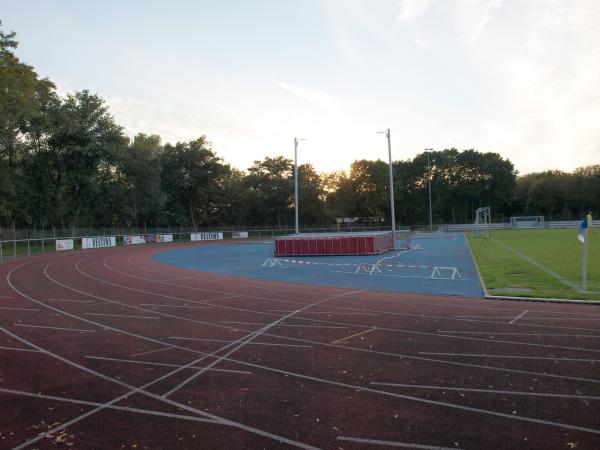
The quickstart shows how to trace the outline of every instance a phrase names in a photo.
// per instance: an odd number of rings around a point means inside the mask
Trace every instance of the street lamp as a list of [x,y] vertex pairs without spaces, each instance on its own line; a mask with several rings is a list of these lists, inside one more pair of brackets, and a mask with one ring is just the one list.
[[392,160],[391,151],[391,135],[389,127],[386,131],[380,131],[376,133],[385,134],[387,139],[388,145],[389,169],[390,198],[391,210],[391,220],[392,230],[393,244],[395,249],[396,244],[395,233],[395,218],[394,197],[393,174]]
[[298,180],[298,176],[297,155],[298,142],[303,141],[307,139],[299,139],[295,137],[294,140],[294,174],[295,196],[295,201],[294,205],[295,209],[295,233],[299,235],[299,213],[298,215],[299,207],[299,203]]
[[433,151],[433,149],[429,148],[425,149],[425,151],[427,153],[428,173],[428,178],[429,210],[429,219],[430,231],[434,230],[433,229],[432,222],[432,207],[431,186],[431,172],[430,159],[429,152]]

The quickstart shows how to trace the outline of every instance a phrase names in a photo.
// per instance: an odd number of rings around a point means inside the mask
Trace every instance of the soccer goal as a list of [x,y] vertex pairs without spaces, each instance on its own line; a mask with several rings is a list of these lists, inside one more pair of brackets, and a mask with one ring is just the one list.
[[476,210],[475,215],[475,221],[472,230],[472,237],[491,238],[491,212],[490,207],[481,207]]
[[545,225],[544,216],[514,216],[510,218],[511,227],[514,229],[527,228],[543,228]]

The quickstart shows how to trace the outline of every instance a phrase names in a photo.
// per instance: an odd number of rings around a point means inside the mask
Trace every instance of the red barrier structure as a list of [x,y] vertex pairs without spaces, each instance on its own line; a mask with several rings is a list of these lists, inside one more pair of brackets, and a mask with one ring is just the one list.
[[339,233],[321,234],[323,233],[294,235],[278,237],[274,238],[274,256],[302,256],[351,255],[368,255],[379,254],[393,249],[394,247],[392,232]]

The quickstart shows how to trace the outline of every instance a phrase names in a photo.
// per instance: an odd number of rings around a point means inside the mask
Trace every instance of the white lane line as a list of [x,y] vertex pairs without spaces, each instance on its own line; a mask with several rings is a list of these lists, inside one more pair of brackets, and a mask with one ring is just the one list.
[[[166,367],[177,368],[200,369],[204,368],[200,366],[186,366],[178,364],[161,363],[148,361],[132,360],[128,359],[116,358],[93,356],[88,355],[83,357],[90,359],[110,361],[119,362],[125,362],[134,364],[149,365],[159,366]],[[232,373],[241,374],[249,374],[253,373],[249,371],[245,371],[226,369],[216,369],[212,368],[208,370],[216,372]]]
[[514,323],[519,319],[526,315],[528,311],[529,310],[524,310],[522,313],[512,319],[509,323],[509,324],[513,324]]
[[555,357],[536,357],[524,356],[504,355],[482,354],[453,353],[433,352],[418,352],[418,354],[429,355],[450,356],[471,357],[494,358],[518,359],[535,360],[565,361],[578,362],[600,362],[600,359],[569,358]]
[[495,319],[511,319],[515,317],[513,316],[482,316],[464,315],[454,315],[456,316],[452,316],[452,318],[476,318]]
[[30,352],[39,353],[39,351],[34,349],[20,348],[10,347],[0,346],[0,350],[19,351],[26,352]]
[[[459,367],[474,367],[489,370],[548,377],[596,383],[600,383],[599,380],[584,378],[510,369],[505,369],[498,367],[465,363],[455,361],[435,359],[404,354],[391,354],[387,352],[382,352],[327,343],[276,335],[271,335],[278,338],[317,345],[330,346],[348,349],[352,351],[376,354],[381,354],[442,364],[447,364]],[[380,327],[381,330],[427,336],[438,336],[482,342],[504,343],[514,345],[522,345],[549,348],[557,348],[569,350],[600,352],[600,350],[541,344],[537,344],[526,342],[496,340],[477,338],[466,336],[447,336],[435,333],[411,331],[384,327]],[[129,305],[75,289],[60,282],[49,276],[45,267],[44,273],[52,282],[70,290],[128,308],[146,311],[141,308]],[[76,269],[83,275],[100,282],[147,294],[153,294],[152,292],[116,284],[82,272],[76,264]],[[190,322],[213,326],[226,327],[217,323],[201,321],[159,312],[161,316],[171,317]],[[311,319],[315,322],[332,323],[351,327],[356,325],[346,323]],[[258,312],[251,310],[247,310],[239,308],[224,307],[220,305],[214,306],[244,312]],[[187,301],[186,299],[155,293],[154,295],[171,298],[178,300]],[[438,318],[429,316],[417,315],[421,317]],[[81,321],[85,319],[78,317]],[[484,323],[495,323],[488,321]],[[563,327],[551,327],[555,328],[565,328]],[[358,325],[365,328],[366,326]]]
[[[464,363],[453,361],[414,356],[403,354],[394,354],[387,352],[381,352],[365,349],[341,346],[320,342],[273,335],[275,337],[317,345],[330,346],[349,349],[353,351],[389,355],[397,357],[432,362],[440,364],[448,364],[459,367],[474,367],[489,370],[516,373],[523,373],[531,375],[598,383],[598,380],[536,372],[500,368],[498,367],[475,364]],[[140,309],[139,307],[135,307],[89,293],[78,290],[59,282],[48,275],[46,266],[44,270],[45,275],[56,284],[82,294],[107,301],[113,304],[136,309]],[[450,337],[477,341],[501,343],[509,343],[515,345],[530,345],[547,348],[558,348],[565,349],[565,347],[510,341],[503,341],[457,336],[450,336]],[[128,287],[109,282],[82,272],[76,265],[81,274],[97,281],[129,289],[129,290],[151,294],[151,292]],[[183,320],[206,325],[219,326],[224,327],[223,325],[195,320],[189,318],[161,313],[158,313],[162,316],[177,318]],[[419,332],[379,327],[385,331],[390,331],[420,335],[436,336],[436,333]],[[315,322],[336,323],[350,327],[355,325],[336,322],[313,319]],[[566,347],[568,349],[600,352],[600,350],[584,349],[578,347],[572,348]],[[226,309],[232,309],[247,312],[256,312],[249,310],[243,310],[239,308],[231,308],[227,307]],[[125,330],[119,329],[120,332],[128,334]],[[71,316],[63,311],[56,310],[64,314]],[[72,316],[83,320],[87,320],[80,317]],[[162,294],[156,294],[154,295],[165,296]],[[14,290],[14,285],[10,285]],[[157,343],[164,344],[162,341]],[[275,370],[271,368],[266,370]],[[300,376],[298,373],[294,376]],[[187,299],[179,299],[184,301]],[[106,324],[101,325],[106,327]],[[176,297],[168,296],[170,298]]]
[[[512,319],[514,320],[523,317],[525,313],[530,312],[536,312],[527,310],[514,319],[513,316],[480,316],[464,315],[448,317],[447,319]],[[576,318],[568,317],[532,317],[528,316],[526,320],[555,320],[578,321],[599,321],[599,318],[584,318],[574,317]],[[532,326],[537,326],[534,324],[526,324]],[[508,323],[514,323],[513,321]]]
[[[219,423],[219,422],[211,419],[207,419],[200,417],[169,413],[158,411],[137,408],[124,406],[109,405],[105,407],[109,409],[125,411],[135,413],[145,414],[168,418],[172,418],[207,423]],[[92,406],[98,406],[105,405],[102,403],[75,399],[71,398],[48,395],[15,390],[12,389],[0,388],[0,393],[23,396],[42,399]]]
[[[315,447],[253,427],[221,417],[185,404],[165,399],[144,389],[172,375],[183,368],[172,371],[140,387],[134,386],[90,369],[71,360],[62,357],[38,346],[34,343],[26,340],[0,326],[0,331],[20,341],[76,368],[129,389],[127,393],[113,399],[104,405],[111,405],[129,396],[138,392],[142,394],[167,403],[178,408],[216,420],[223,425],[227,425],[275,440],[281,443],[286,443],[298,447],[308,449],[315,449]],[[79,317],[48,305],[28,295],[16,287],[10,278],[15,271],[27,265],[26,263],[13,268],[5,278],[11,289],[22,296],[39,305],[53,310],[61,314],[91,323],[98,324],[83,317]],[[46,432],[47,433],[54,433],[90,416],[103,409],[103,406],[99,406],[90,411],[83,414]],[[44,267],[44,275],[52,282],[73,291],[79,291],[74,288],[63,284],[49,276],[47,271],[53,262]],[[16,448],[22,448],[28,446],[42,439],[46,435],[42,434],[27,440]],[[80,290],[79,293],[93,297],[98,297]],[[121,329],[124,335],[134,335],[134,334]],[[139,338],[151,341],[155,340],[137,335]],[[104,329],[110,328],[105,324]],[[78,271],[78,262],[75,266]],[[212,355],[204,354],[208,357]],[[117,330],[116,328],[110,327],[112,329]]]
[[141,352],[130,355],[132,357],[144,355],[152,353],[156,353],[161,351],[170,350],[174,348],[172,347],[165,347],[157,349]]
[[[561,428],[600,434],[599,430],[524,416],[512,415],[484,409],[463,406],[446,402],[433,401],[428,399],[398,394],[387,391],[368,388],[361,388],[361,390],[381,395],[445,407],[507,419],[552,426]],[[190,407],[182,403],[174,402],[167,399],[162,400],[180,408],[218,420],[222,423],[257,434],[271,438],[305,448],[309,446],[239,423]],[[59,313],[131,336],[159,344],[165,343],[146,336],[142,336],[125,330],[94,322],[51,307],[36,300],[16,288],[11,280],[12,272],[26,265],[24,264],[10,271],[6,279],[11,288],[33,302],[54,310]],[[238,364],[259,369],[342,387],[356,391],[357,387],[353,385],[301,374],[228,358],[226,360]],[[1,331],[49,355],[80,369],[129,388],[132,387],[122,382],[75,363],[25,340],[5,329],[0,326]],[[450,362],[406,355],[395,354],[391,356],[449,364],[465,367],[474,367],[495,370],[502,370],[496,367],[492,367]],[[510,372],[532,374],[539,376],[574,379],[576,377],[566,377],[544,373],[509,370],[504,370]],[[56,284],[71,290],[76,290],[59,282],[48,275],[47,266],[43,269],[46,277]],[[139,388],[135,388],[135,392],[140,392],[153,398],[161,399],[161,398]],[[311,341],[289,338],[296,341],[308,342],[317,345],[333,346],[328,344]],[[350,348],[355,351],[379,354],[384,353],[355,348]],[[185,347],[177,347],[181,349],[198,354],[204,353]],[[576,378],[580,381],[597,383],[597,380]],[[112,303],[128,306],[115,301],[102,298]],[[95,295],[88,293],[83,293],[89,296],[96,297]],[[99,278],[91,277],[99,281],[103,281]],[[426,333],[431,336],[435,333]],[[189,319],[179,317],[183,320]],[[333,347],[345,348],[340,346]],[[282,336],[272,335],[276,337]]]
[[47,329],[58,330],[67,331],[84,332],[93,333],[96,331],[94,330],[85,329],[67,328],[57,327],[47,326],[37,325],[23,324],[19,324],[17,323],[12,325],[21,327],[38,328]]
[[16,297],[10,296],[8,296],[0,295],[0,298],[7,299],[15,298]]
[[[223,296],[211,298],[199,301],[201,302],[199,303],[208,303],[212,301],[221,300],[231,299],[241,297],[244,295],[240,294],[232,294],[234,295]],[[176,286],[184,287],[186,286],[177,285]],[[200,290],[204,291],[206,290],[202,289]]]
[[467,388],[457,387],[434,386],[430,385],[405,384],[381,382],[371,382],[372,385],[420,389],[441,390],[449,391],[487,393],[493,394],[508,395],[534,396],[538,397],[561,398],[596,400],[600,400],[600,396],[577,395],[573,394],[566,394],[546,393],[526,391],[513,391],[490,389]]
[[46,300],[50,301],[63,302],[82,303],[96,303],[95,301],[89,300],[85,300],[67,299],[49,298]]
[[121,315],[117,314],[97,313],[83,313],[86,315],[98,316],[115,317],[127,318],[148,319],[158,320],[161,318],[157,317],[142,316],[132,315]]
[[345,341],[352,338],[360,336],[375,330],[377,329],[377,327],[373,327],[369,329],[352,335],[345,337],[342,338],[331,342],[332,344],[343,343],[343,341]]
[[[448,360],[435,359],[404,354],[398,354],[351,347],[276,335],[271,335],[277,338],[285,339],[299,342],[347,349],[361,353],[378,354],[443,364],[459,367],[474,367],[489,370],[531,375],[596,383],[600,383],[600,381],[593,379],[519,370],[501,368],[493,366],[466,363]],[[482,342],[506,343],[514,345],[521,345],[583,351],[600,352],[600,350],[590,349],[583,349],[579,347],[566,347],[551,345],[537,344],[525,342],[484,339],[465,336],[446,336],[452,338],[457,338]],[[47,267],[43,270],[46,277],[56,284],[78,293],[103,300],[121,306],[138,310],[147,311],[141,308],[125,304],[76,289],[59,282],[48,275]],[[169,317],[205,325],[231,328],[222,325],[159,312],[161,316]],[[133,291],[151,294],[151,292],[115,284],[87,274],[79,269],[76,264],[76,269],[83,275],[100,282],[125,288]],[[447,337],[439,334],[426,332],[418,332],[384,327],[380,327],[380,330],[420,335]],[[315,322],[334,323],[350,327],[355,325],[346,323],[311,319]],[[227,307],[222,308],[248,312],[256,312],[256,311]],[[81,317],[73,316],[63,311],[55,310],[61,313],[82,320],[88,320]],[[155,295],[186,301],[187,300],[156,293]],[[123,330],[109,327],[122,333],[131,334]],[[7,276],[7,280],[13,289],[15,288]],[[193,351],[188,348],[182,347],[182,349]],[[21,295],[31,298],[19,291]],[[101,324],[105,329],[107,324]],[[158,340],[158,344],[165,344]],[[42,306],[50,307],[43,303]],[[420,317],[431,317],[420,315]],[[565,328],[563,327],[551,327],[555,328]],[[270,368],[266,370],[275,370]]]
[[11,307],[0,307],[0,309],[9,310],[28,311],[39,311],[39,309],[33,308],[29,308]]
[[[339,329],[348,329],[344,326],[335,326],[313,325],[305,325],[283,324],[277,324],[274,326],[283,327],[293,327],[312,328],[316,328]],[[269,325],[265,323],[245,322],[221,321],[220,323],[228,324],[251,325],[259,325],[264,326]]]
[[[302,314],[318,314],[341,315],[348,315],[371,316],[378,316],[383,315],[380,313],[372,313],[350,312],[338,312],[324,311],[326,312],[320,311],[302,311]],[[286,310],[267,310],[267,312],[290,313],[294,311]]]
[[209,306],[199,306],[183,305],[179,305],[159,304],[152,304],[142,303],[144,304],[140,304],[140,306],[151,306],[162,307],[181,308],[202,309],[213,309]]
[[337,436],[337,440],[344,441],[367,444],[385,446],[408,448],[423,450],[462,450],[457,447],[444,447],[402,442],[370,439],[345,436]]
[[575,337],[596,338],[600,338],[600,335],[576,334],[563,334],[541,333],[526,333],[504,332],[477,331],[467,331],[445,330],[435,330],[439,333],[469,334],[490,335],[504,335],[527,336],[539,336],[562,337]]
[[[307,305],[279,318],[263,327],[250,333],[247,335],[222,347],[217,351],[221,351],[231,347],[224,355],[218,357],[214,361],[207,365],[205,369],[202,369],[163,394],[160,398],[167,398],[178,391],[203,374],[204,371],[215,366],[225,359],[229,357],[234,353],[281,322],[292,317],[296,314],[301,312],[309,308],[337,298],[349,296],[359,292],[363,292],[363,289],[336,294],[313,303]],[[202,356],[198,361],[205,359]]]
[[[410,304],[421,305],[426,304],[432,306],[449,306],[474,309],[478,309],[510,311],[520,311],[520,309],[506,308],[491,308],[483,306],[468,306],[453,304],[432,303],[410,302],[402,301],[401,304]],[[365,311],[380,312],[387,314],[396,314],[409,316],[424,317],[453,320],[453,317],[433,316],[418,314],[391,312],[384,312],[376,310],[367,310]],[[254,299],[269,300],[287,303],[296,303],[304,305],[303,303],[293,302],[277,299],[247,295],[242,296]],[[130,277],[153,282],[159,282],[153,279],[131,275],[121,271],[116,270],[106,266],[110,270]],[[532,326],[554,328],[559,328],[574,329],[571,327],[564,327],[548,325],[519,324],[523,326]],[[162,295],[111,283],[110,284],[141,292],[150,293],[156,295]],[[582,313],[571,313],[565,312],[543,311],[549,314],[571,314],[582,315]],[[145,268],[132,263],[132,265],[146,271],[157,273],[161,272]],[[331,306],[332,308],[349,310],[357,310],[357,308],[348,308],[335,306]],[[105,280],[101,280],[86,273],[81,273],[87,276],[102,282],[106,282]],[[381,302],[399,304],[396,300],[391,301],[381,300]],[[170,286],[185,287],[189,286],[165,283]],[[196,288],[189,288],[209,292],[214,292],[216,291]],[[230,287],[232,283],[215,283],[218,284],[223,284]],[[486,323],[497,323],[492,321],[479,321]],[[358,297],[364,299],[372,300],[374,298]],[[252,311],[260,314],[263,313],[259,311]],[[597,330],[582,329],[582,330],[595,331]],[[458,320],[465,320],[469,321],[469,319],[455,319]],[[298,320],[306,320],[299,317]],[[535,312],[542,312],[539,309]],[[177,300],[186,300],[177,298]],[[176,297],[166,296],[172,298]]]
[[[249,342],[248,345],[254,345],[277,346],[282,347],[301,348],[314,348],[310,345],[288,344],[271,343],[259,342]],[[170,339],[175,339],[197,341],[213,342],[226,343],[230,343],[235,342],[231,340],[213,339],[196,338],[182,337],[171,336]]]
[[[76,265],[78,272],[87,277],[102,283],[119,287],[133,291],[177,300],[194,302],[190,300],[135,288],[107,281],[84,272]],[[475,322],[480,322],[488,324],[497,323],[493,321],[488,321],[468,319],[456,319],[440,316],[380,311],[380,310],[359,309],[355,308],[342,308],[353,310],[373,312],[393,315],[412,316],[422,318],[457,320]],[[591,331],[597,332],[599,330],[594,329],[567,327],[551,325],[515,324],[516,326],[537,327],[560,329]],[[265,312],[231,307],[215,304],[214,306],[220,308],[260,314],[275,315]],[[385,328],[381,328],[387,330],[420,335],[428,335],[435,336],[435,333],[419,332],[404,330]],[[115,270],[106,265],[106,268],[117,273],[124,274],[130,277],[147,281],[156,282],[153,279],[129,275],[123,272]],[[457,339],[463,339],[481,341],[491,341],[486,339],[464,336],[447,336],[448,338]],[[66,288],[85,295],[97,298],[98,297],[92,294],[74,289],[52,279],[52,281]],[[543,346],[540,344],[509,341],[498,341],[494,341],[508,343],[515,345],[524,345]],[[335,323],[331,321],[323,321],[316,319],[310,319],[301,317],[297,317],[298,320],[303,320],[307,321],[312,320],[316,322]],[[266,297],[246,296],[247,298],[266,300],[275,300]],[[110,300],[110,303],[118,304],[130,308],[135,308],[135,307]],[[182,320],[192,320],[188,318],[177,317]],[[214,323],[206,323],[215,326],[220,326]],[[344,325],[355,326],[351,324],[341,324]],[[168,315],[156,312],[159,314],[168,316]],[[104,300],[105,298],[99,297]]]

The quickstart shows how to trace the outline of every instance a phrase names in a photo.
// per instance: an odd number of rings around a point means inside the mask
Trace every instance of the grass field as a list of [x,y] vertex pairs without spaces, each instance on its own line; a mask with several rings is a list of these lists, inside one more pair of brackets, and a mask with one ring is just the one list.
[[583,245],[577,239],[577,229],[543,229],[541,230],[510,230],[494,231],[491,239],[484,239],[468,237],[475,259],[490,295],[506,295],[513,296],[600,300],[600,234],[589,234],[587,293],[580,292],[581,286]]

